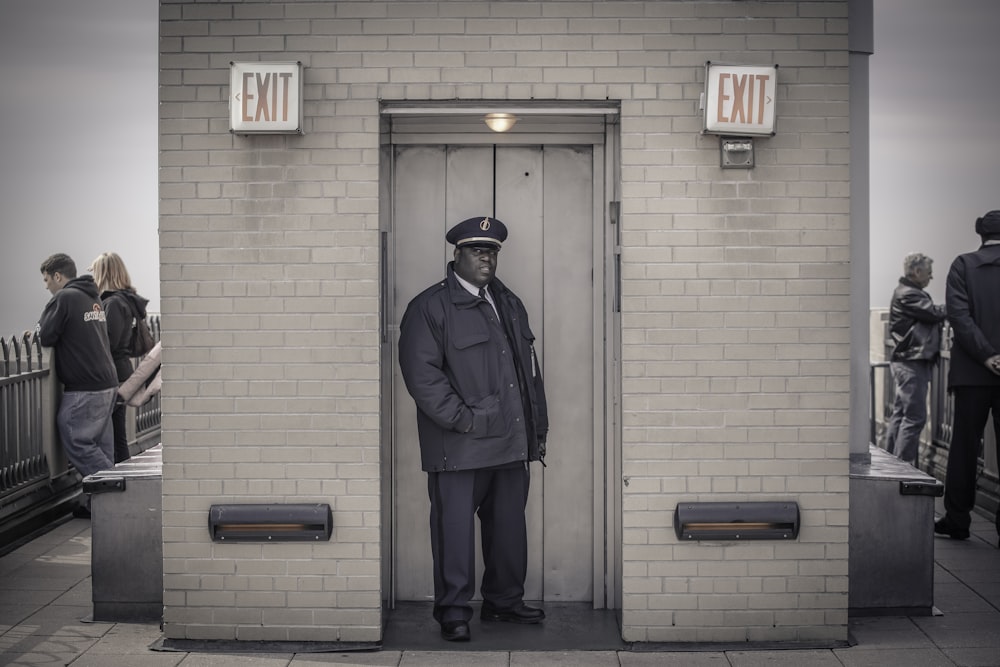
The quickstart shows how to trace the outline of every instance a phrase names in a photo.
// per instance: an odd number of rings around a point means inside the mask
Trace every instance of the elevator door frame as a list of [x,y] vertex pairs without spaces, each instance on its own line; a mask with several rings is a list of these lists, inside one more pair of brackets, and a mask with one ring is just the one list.
[[594,399],[593,598],[593,608],[621,608],[620,401],[619,241],[618,218],[618,116],[603,109],[600,115],[572,107],[563,115],[550,112],[519,120],[520,134],[497,134],[486,130],[480,115],[471,115],[465,110],[427,114],[393,113],[392,107],[383,108],[380,175],[380,212],[382,281],[381,328],[382,335],[381,378],[383,451],[382,458],[382,564],[383,598],[391,609],[395,606],[395,549],[406,547],[396,542],[396,507],[394,466],[396,437],[394,420],[393,373],[398,361],[394,342],[399,334],[391,318],[394,311],[395,259],[392,242],[394,201],[394,147],[407,144],[489,145],[590,145],[600,164],[602,180],[594,183],[593,282]]

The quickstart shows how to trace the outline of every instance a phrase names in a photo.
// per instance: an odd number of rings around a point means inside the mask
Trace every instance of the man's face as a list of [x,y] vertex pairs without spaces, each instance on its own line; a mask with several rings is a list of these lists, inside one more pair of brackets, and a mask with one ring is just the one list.
[[43,272],[42,277],[46,289],[53,295],[65,285],[65,280],[61,273],[57,272],[51,274]]
[[929,263],[917,265],[914,269],[913,281],[918,287],[923,288],[928,286],[933,276],[932,265],[929,261]]
[[498,249],[491,246],[463,246],[455,249],[454,260],[454,270],[458,275],[476,287],[483,287],[489,284],[495,274],[498,256]]

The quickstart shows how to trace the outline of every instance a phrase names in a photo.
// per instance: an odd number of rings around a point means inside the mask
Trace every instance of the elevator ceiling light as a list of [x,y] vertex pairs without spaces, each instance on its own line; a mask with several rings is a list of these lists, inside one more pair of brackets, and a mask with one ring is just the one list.
[[484,117],[484,121],[491,130],[497,132],[506,132],[512,128],[518,119],[514,114],[508,113],[487,113]]

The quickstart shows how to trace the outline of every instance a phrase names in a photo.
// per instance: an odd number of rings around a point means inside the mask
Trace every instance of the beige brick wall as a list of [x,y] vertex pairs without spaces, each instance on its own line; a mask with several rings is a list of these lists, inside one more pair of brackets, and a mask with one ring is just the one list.
[[[629,641],[841,640],[847,636],[848,404],[848,109],[847,2],[626,1],[198,2],[161,0],[160,236],[165,384],[163,388],[165,632],[173,638],[376,641],[380,635],[380,481],[378,100],[621,100],[622,314],[623,623]],[[720,170],[716,138],[699,135],[705,61],[779,65],[778,134],[758,141],[754,170]],[[305,134],[300,137],[234,137],[228,133],[228,73],[231,60],[302,60],[305,70]],[[789,543],[678,544],[670,516],[680,500],[762,500],[795,499],[803,509],[800,539]],[[227,502],[328,502],[334,509],[334,537],[321,544],[213,544],[205,527],[209,505]]]

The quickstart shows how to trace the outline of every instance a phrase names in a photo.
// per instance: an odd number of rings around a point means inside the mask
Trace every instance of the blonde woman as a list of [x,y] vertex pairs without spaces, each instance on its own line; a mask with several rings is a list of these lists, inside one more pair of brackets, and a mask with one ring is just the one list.
[[[89,269],[93,274],[106,315],[110,349],[119,383],[125,381],[133,372],[130,350],[134,318],[145,318],[148,301],[136,292],[124,262],[117,253],[107,252],[98,256],[92,263]],[[112,416],[114,432],[114,461],[118,463],[130,458],[125,420],[126,416],[126,404],[119,396]]]

